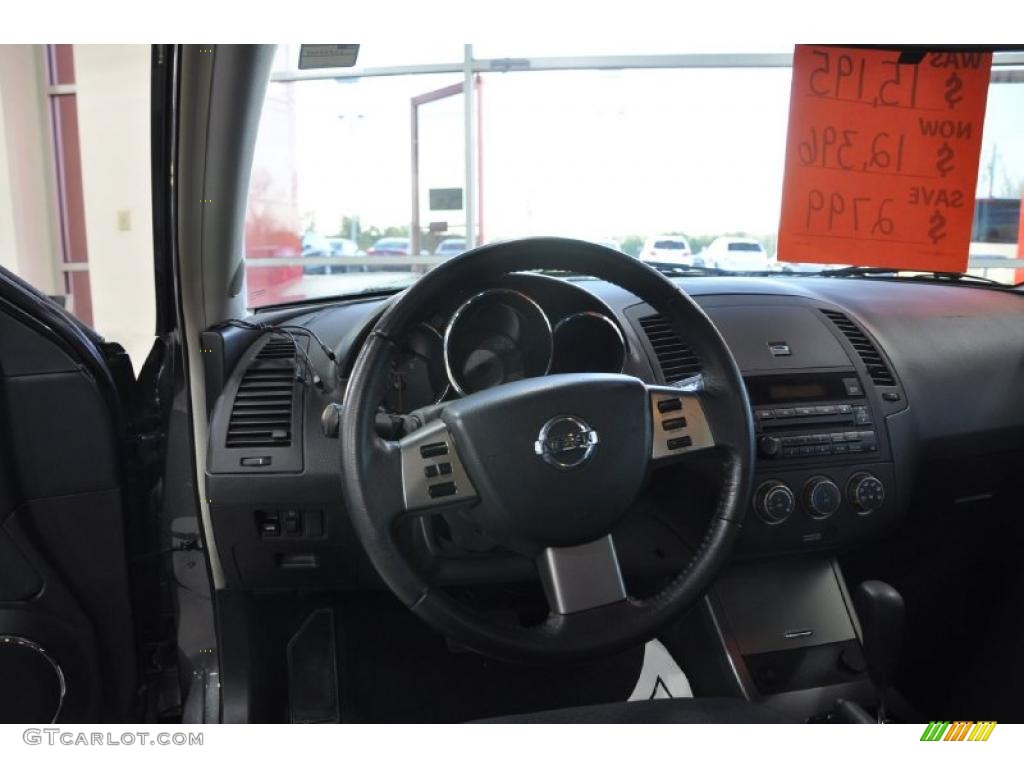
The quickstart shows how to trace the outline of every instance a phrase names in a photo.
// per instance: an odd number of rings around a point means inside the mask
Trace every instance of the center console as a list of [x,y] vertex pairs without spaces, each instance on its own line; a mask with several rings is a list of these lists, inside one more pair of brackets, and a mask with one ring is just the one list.
[[745,377],[757,432],[757,464],[751,523],[747,525],[740,552],[795,551],[834,546],[868,534],[882,524],[895,498],[892,459],[885,422],[867,394],[866,386],[855,369],[814,372],[782,372]]

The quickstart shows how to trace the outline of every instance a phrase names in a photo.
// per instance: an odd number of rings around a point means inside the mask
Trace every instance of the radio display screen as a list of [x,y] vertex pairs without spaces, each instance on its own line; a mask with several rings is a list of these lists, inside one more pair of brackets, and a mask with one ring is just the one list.
[[835,372],[805,373],[780,375],[760,375],[744,378],[751,402],[756,405],[768,405],[814,401],[831,401],[848,399],[842,380],[857,376],[853,371]]
[[826,399],[827,395],[825,387],[819,383],[806,383],[802,384],[792,383],[780,383],[768,385],[768,394],[771,402],[785,402]]

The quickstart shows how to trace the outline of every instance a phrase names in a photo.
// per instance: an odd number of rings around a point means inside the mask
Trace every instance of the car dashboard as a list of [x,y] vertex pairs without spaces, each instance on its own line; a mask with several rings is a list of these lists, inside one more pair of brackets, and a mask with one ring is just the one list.
[[[815,278],[687,277],[675,282],[703,308],[726,340],[745,379],[756,429],[755,489],[736,558],[775,558],[841,550],[872,541],[906,517],[922,467],[934,459],[959,460],[1020,446],[1024,423],[1019,393],[1024,385],[1024,304],[1016,291],[900,281]],[[210,423],[206,484],[216,542],[228,586],[247,589],[308,588],[356,589],[380,586],[348,522],[343,499],[336,428],[347,379],[363,343],[392,299],[377,295],[258,313],[260,322],[302,330],[272,332],[227,325],[202,334]],[[588,278],[518,273],[449,297],[402,340],[377,421],[382,434],[398,427],[404,414],[506,382],[556,372],[621,372],[651,383],[672,385],[701,373],[701,362],[655,310],[615,285]],[[623,569],[684,563],[689,523],[700,515],[716,479],[698,468],[689,473],[677,467],[660,470],[623,546]],[[514,581],[532,578],[532,564],[496,551],[461,514],[421,519],[403,537],[421,564],[445,582]]]

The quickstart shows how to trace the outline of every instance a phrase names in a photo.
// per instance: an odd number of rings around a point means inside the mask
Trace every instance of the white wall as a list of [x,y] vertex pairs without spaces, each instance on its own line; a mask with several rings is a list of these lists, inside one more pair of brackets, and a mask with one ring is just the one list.
[[31,45],[0,45],[0,185],[0,263],[47,294],[64,293],[64,287],[58,271],[60,247],[53,189],[51,154],[52,133],[44,95],[46,84],[39,47]]
[[6,133],[4,125],[4,107],[2,93],[0,93],[0,266],[17,273],[17,246],[14,226],[13,196],[10,181],[9,163],[7,157]]
[[[74,45],[78,114],[89,265],[95,329],[108,339],[121,343],[130,354],[137,372],[152,344],[155,321],[153,273],[150,149],[150,47],[145,45]],[[131,227],[126,231],[119,228],[119,215],[127,210]]]

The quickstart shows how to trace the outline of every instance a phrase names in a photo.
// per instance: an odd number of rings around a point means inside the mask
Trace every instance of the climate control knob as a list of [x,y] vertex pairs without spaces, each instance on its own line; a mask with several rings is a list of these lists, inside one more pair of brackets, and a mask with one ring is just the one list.
[[842,494],[836,483],[826,476],[814,476],[805,483],[802,494],[802,500],[805,508],[810,516],[817,519],[827,518],[837,511],[842,501]]
[[770,480],[761,484],[755,492],[754,501],[755,512],[762,521],[771,525],[782,523],[790,516],[796,505],[796,500],[793,491],[783,482],[776,480]]
[[847,485],[847,498],[851,506],[860,514],[868,514],[878,509],[885,503],[885,487],[881,480],[872,474],[865,472],[858,472],[851,476]]

